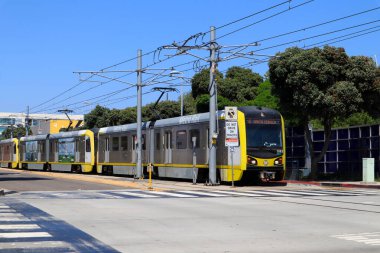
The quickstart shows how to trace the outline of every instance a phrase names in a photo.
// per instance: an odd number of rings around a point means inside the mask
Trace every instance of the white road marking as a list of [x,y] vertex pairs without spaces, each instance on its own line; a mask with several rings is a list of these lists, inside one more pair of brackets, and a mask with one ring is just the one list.
[[226,197],[229,195],[223,194],[218,194],[213,192],[215,191],[210,192],[206,192],[194,191],[179,191],[180,193],[184,193],[193,194],[205,196],[214,197]]
[[168,196],[174,197],[185,198],[193,198],[198,196],[194,196],[176,193],[168,192],[151,192],[151,193],[157,195],[155,194],[159,195]]
[[330,195],[327,193],[321,193],[317,192],[317,193],[310,191],[299,191],[283,190],[271,190],[268,192],[275,192],[286,193],[290,193],[294,195],[294,194],[302,196],[323,196]]
[[39,226],[35,224],[0,224],[0,229],[4,229],[2,230],[9,229],[21,229],[19,230],[26,229],[40,229],[40,226]]
[[0,215],[0,217],[24,217],[22,214],[14,212],[10,212],[6,213],[7,212],[1,212]]
[[31,220],[25,217],[0,217],[0,221],[29,221]]
[[376,246],[380,245],[380,232],[371,232],[369,233],[364,233],[352,234],[332,235],[332,237],[339,239],[347,240],[348,241],[352,241],[369,245]]
[[36,238],[47,237],[51,237],[53,236],[46,232],[9,232],[7,233],[0,233],[0,238],[5,238],[9,239],[12,238]]
[[[24,251],[22,249],[43,249],[50,248],[48,249],[57,248],[67,248],[67,252],[72,252],[72,248],[71,247],[68,243],[61,241],[40,241],[36,242],[16,242],[18,243],[10,242],[0,242],[0,249],[6,250],[9,249],[21,249],[20,251],[20,252]],[[35,251],[38,252],[37,250]]]
[[117,194],[120,194],[130,196],[142,198],[155,198],[159,196],[150,195],[141,193],[129,192],[117,192]]
[[275,192],[271,190],[272,191],[251,190],[253,191],[249,191],[249,192],[258,193],[256,194],[261,194],[261,196],[278,196],[289,197],[293,197],[296,195],[288,193]]
[[[231,196],[232,195],[244,196],[253,197],[262,197],[266,195],[252,193],[244,192],[237,192],[223,191],[219,190],[221,191],[212,191],[218,193],[227,194]],[[253,190],[252,192],[254,192]]]

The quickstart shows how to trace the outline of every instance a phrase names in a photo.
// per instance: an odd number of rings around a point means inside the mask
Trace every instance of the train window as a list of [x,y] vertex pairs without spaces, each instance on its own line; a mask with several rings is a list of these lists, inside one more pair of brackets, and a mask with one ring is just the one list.
[[194,137],[196,138],[195,147],[195,148],[199,148],[200,146],[200,131],[197,129],[193,129],[189,131],[190,135],[189,141],[190,145],[190,148],[193,148],[193,142],[192,138]]
[[119,151],[119,137],[113,137],[112,140],[112,151]]
[[187,134],[186,130],[180,130],[176,132],[176,148],[179,149],[186,149],[187,147]]
[[128,137],[126,136],[122,136],[121,139],[121,150],[123,151],[128,150]]
[[86,152],[91,152],[91,143],[90,139],[86,139],[85,142],[85,146]]
[[156,144],[155,142],[156,150],[160,150],[161,142],[160,133],[156,133],[156,137],[155,140]]
[[13,154],[16,154],[16,145],[13,145]]

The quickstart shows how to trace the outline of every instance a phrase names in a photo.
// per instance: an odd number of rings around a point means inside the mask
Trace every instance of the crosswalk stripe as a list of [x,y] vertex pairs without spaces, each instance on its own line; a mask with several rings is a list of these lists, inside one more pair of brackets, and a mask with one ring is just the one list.
[[109,194],[105,193],[103,193],[97,192],[99,193],[94,193],[96,194],[95,197],[102,196],[108,198],[121,199],[124,197]]
[[0,210],[3,209],[10,209],[10,207],[8,206],[0,206]]
[[286,193],[277,192],[271,191],[253,190],[248,192],[253,192],[259,194],[261,194],[261,196],[277,196],[288,197],[295,196],[294,194]]
[[252,193],[243,192],[239,192],[223,191],[212,191],[214,192],[226,194],[233,195],[243,196],[256,197],[263,197],[264,195]]
[[0,221],[2,222],[13,221],[29,221],[31,220],[25,217],[0,217]]
[[0,217],[24,217],[23,215],[15,212],[0,212]]
[[0,233],[0,238],[5,238],[9,239],[18,238],[33,238],[48,237],[52,237],[52,235],[46,232],[10,232],[8,233]]
[[151,192],[151,194],[159,195],[168,196],[174,197],[185,198],[193,198],[197,196],[194,196],[182,194],[170,192]]
[[0,229],[4,230],[9,229],[20,229],[18,230],[27,229],[41,229],[39,228],[41,227],[36,224],[0,224]]
[[290,193],[298,195],[307,196],[323,196],[328,195],[330,194],[324,193],[315,193],[311,191],[299,191],[283,190],[272,190],[269,192],[279,192]]
[[156,196],[142,193],[130,192],[125,192],[117,191],[119,192],[114,192],[114,194],[118,194],[130,196],[134,197],[147,198],[155,198],[160,196]]
[[[16,242],[18,243],[10,242],[0,242],[0,249],[6,250],[15,249],[22,249],[18,252],[24,252],[25,250],[26,249],[35,250],[35,252],[38,252],[37,249],[47,249],[62,248],[64,247],[68,250],[65,252],[71,252],[72,248],[71,247],[68,243],[61,241],[39,241],[37,242]],[[54,252],[54,249],[53,251],[50,252]]]
[[318,190],[318,192],[325,193],[331,195],[349,196],[355,195],[353,196],[363,195],[360,193],[355,193],[351,191],[342,191],[326,190]]
[[213,197],[226,197],[229,195],[223,194],[218,194],[213,192],[215,191],[209,192],[193,191],[178,191],[181,193],[185,193],[199,195]]

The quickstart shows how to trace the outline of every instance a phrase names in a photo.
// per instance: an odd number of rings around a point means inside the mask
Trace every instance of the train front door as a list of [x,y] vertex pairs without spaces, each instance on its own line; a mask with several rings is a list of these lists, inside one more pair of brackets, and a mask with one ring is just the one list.
[[165,132],[164,141],[165,142],[164,144],[165,162],[165,164],[171,164],[172,162],[172,133],[171,131],[167,131]]

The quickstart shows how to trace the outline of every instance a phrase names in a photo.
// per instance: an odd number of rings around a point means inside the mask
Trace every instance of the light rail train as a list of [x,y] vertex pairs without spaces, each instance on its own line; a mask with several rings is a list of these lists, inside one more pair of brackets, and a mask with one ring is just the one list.
[[[135,175],[137,152],[136,145],[137,141],[137,123],[125,125],[101,128],[96,131],[86,130],[67,132],[56,134],[31,136],[0,141],[0,162],[3,167],[53,171],[96,172],[100,174]],[[274,180],[278,181],[283,179],[285,172],[285,143],[284,122],[282,117],[276,110],[252,106],[238,107],[238,123],[239,147],[235,147],[232,155],[229,148],[225,146],[225,119],[224,111],[218,111],[218,134],[216,139],[217,159],[217,177],[222,182],[239,181],[245,178],[251,179]],[[142,125],[142,162],[145,174],[149,162],[153,165],[153,175],[160,178],[172,178],[191,179],[195,176],[199,181],[208,179],[209,139],[209,113],[198,114],[146,122]],[[232,159],[234,172],[232,174]]]

